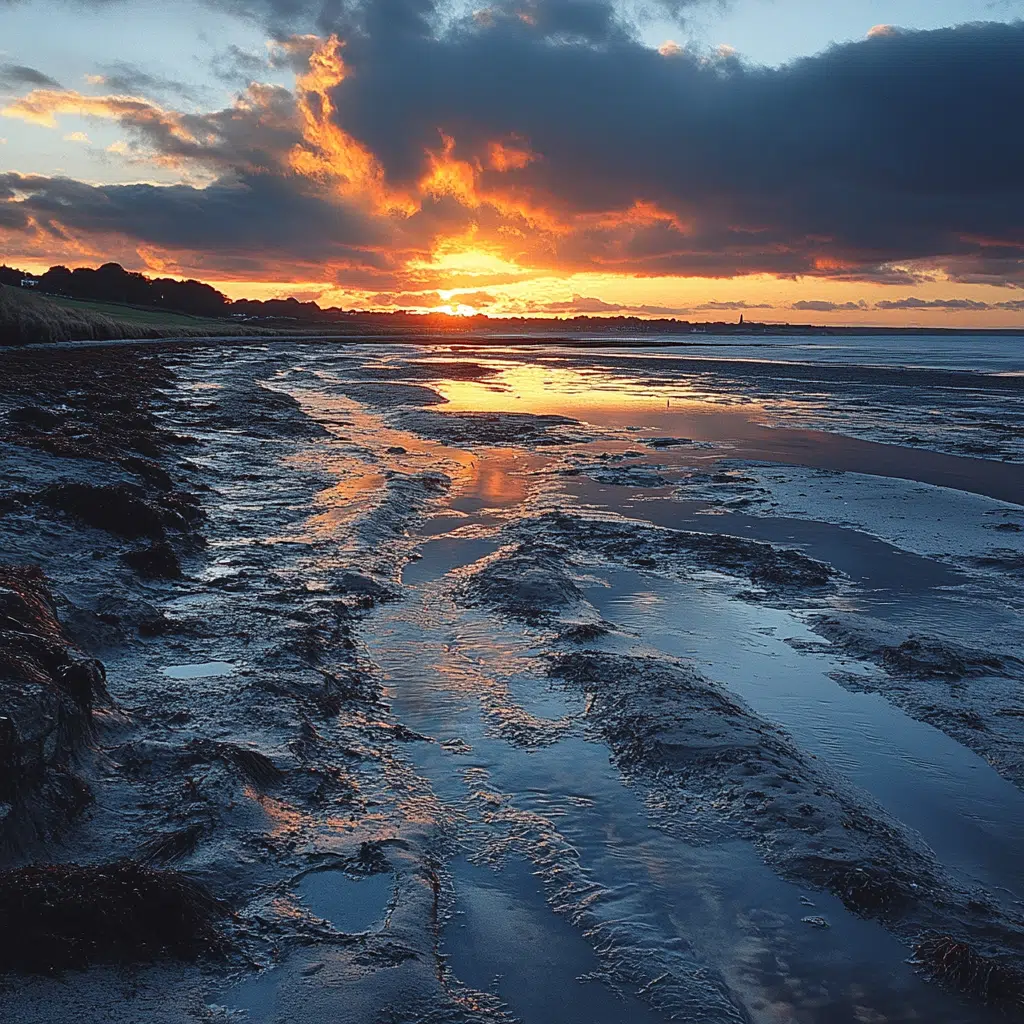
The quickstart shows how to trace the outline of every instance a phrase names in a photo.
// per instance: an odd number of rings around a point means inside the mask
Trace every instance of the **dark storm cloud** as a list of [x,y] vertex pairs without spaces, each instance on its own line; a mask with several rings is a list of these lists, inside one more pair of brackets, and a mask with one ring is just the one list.
[[[705,57],[682,51],[661,54],[636,42],[611,5],[594,0],[501,1],[443,29],[433,0],[365,0],[308,7],[298,0],[245,6],[296,28],[312,10],[320,30],[337,29],[344,35],[345,78],[329,92],[338,125],[374,153],[391,187],[417,197],[413,213],[396,227],[407,250],[429,254],[432,240],[475,232],[527,267],[656,275],[811,274],[839,280],[911,285],[944,270],[960,282],[1024,284],[1024,135],[1015,129],[1024,105],[1024,24],[977,24],[936,31],[882,34],[777,68],[752,67],[731,56]],[[45,116],[47,109],[117,119],[138,151],[219,177],[212,188],[80,185],[61,179],[36,179],[24,202],[0,204],[9,225],[34,223],[43,231],[115,232],[153,244],[250,256],[355,262],[377,291],[437,287],[438,281],[372,279],[399,266],[402,254],[380,255],[389,243],[387,218],[352,212],[319,167],[304,178],[288,162],[305,132],[293,93],[275,86],[252,86],[233,108],[196,115],[165,110],[148,102],[56,92],[17,102],[27,115]],[[477,203],[456,195],[415,192],[444,134],[454,140],[453,156],[478,169]],[[224,50],[223,74],[245,78],[269,67],[306,68],[314,39],[282,30],[267,56]],[[506,225],[485,196],[509,189],[565,228]],[[529,158],[497,170],[487,155],[495,141],[521,147]],[[577,295],[564,311],[620,312],[624,307]],[[144,91],[144,70],[125,67],[118,91]],[[307,91],[306,116],[332,109]],[[864,308],[808,301],[793,308],[811,310]],[[664,307],[638,307],[651,315],[687,312]],[[749,308],[721,303],[707,309]]]
[[[284,36],[296,32],[337,32],[346,36],[356,33],[371,36],[435,36],[451,17],[451,5],[439,0],[206,0],[210,5],[265,26],[275,35]],[[623,4],[623,0],[499,0],[478,5],[472,16],[475,23],[493,26],[502,23],[529,24],[535,33],[550,39],[580,39],[596,43],[632,35],[632,18],[654,15],[681,23],[692,8],[712,5],[725,6],[724,0],[653,0]]]
[[[513,1],[487,7],[484,22],[492,28],[502,21],[509,28],[521,31],[525,28],[532,35],[550,40],[569,41],[582,41],[592,44],[628,41],[631,35],[630,28],[622,19],[620,12],[612,4],[598,0],[538,0],[522,3]],[[479,14],[475,22],[480,23]]]
[[9,203],[0,203],[0,228],[18,231],[25,230],[29,225],[29,220],[26,211],[21,208],[21,204]]
[[49,88],[58,89],[62,86],[53,78],[31,67],[16,64],[0,62],[0,89],[19,89],[27,87],[36,88]]
[[16,211],[23,221],[28,216],[41,232],[56,234],[68,230],[90,234],[121,233],[138,241],[170,249],[254,253],[268,259],[356,261],[370,265],[381,261],[371,248],[384,241],[375,223],[296,187],[294,182],[262,174],[246,179],[218,181],[203,189],[184,185],[162,187],[145,184],[95,186],[63,178],[0,173],[0,198],[18,193],[24,200],[0,204],[0,211]]
[[1024,288],[1024,255],[1008,247],[1002,253],[994,246],[990,246],[984,258],[954,258],[943,261],[942,268],[949,278],[959,283],[1005,285]]
[[581,212],[621,208],[641,199],[676,212],[688,227],[649,258],[659,272],[707,270],[735,251],[737,269],[751,269],[751,253],[763,269],[786,273],[877,268],[895,260],[985,256],[994,248],[1019,252],[1024,244],[1024,135],[1013,129],[1024,106],[1024,23],[967,25],[949,29],[881,35],[778,68],[749,67],[734,59],[708,60],[684,53],[665,56],[618,36],[601,45],[557,44],[534,24],[500,18],[463,24],[439,39],[425,32],[386,32],[355,37],[346,46],[345,59],[354,71],[333,93],[340,121],[379,156],[393,181],[412,181],[423,171],[425,150],[437,145],[439,129],[456,138],[460,155],[480,154],[489,140],[515,135],[542,158],[504,176],[546,198],[555,207]]

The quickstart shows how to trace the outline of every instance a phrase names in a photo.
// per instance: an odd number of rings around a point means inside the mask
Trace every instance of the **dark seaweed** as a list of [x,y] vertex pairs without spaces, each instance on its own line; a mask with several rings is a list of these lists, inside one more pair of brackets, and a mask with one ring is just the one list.
[[176,872],[155,870],[128,860],[104,865],[36,865],[0,872],[0,967],[11,972],[41,974],[99,964],[128,964],[144,962],[165,956],[188,961],[223,952],[226,943],[217,922],[226,912],[202,885]]
[[981,954],[967,944],[947,935],[931,935],[917,944],[913,962],[921,971],[941,984],[974,997],[987,1004],[1008,1010],[1024,1010],[1024,973],[1018,965],[1009,962],[1004,958]]

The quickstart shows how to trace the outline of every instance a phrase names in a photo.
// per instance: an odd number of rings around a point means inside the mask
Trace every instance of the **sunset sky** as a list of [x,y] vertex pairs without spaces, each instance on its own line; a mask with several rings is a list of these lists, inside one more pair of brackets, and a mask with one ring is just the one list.
[[599,313],[825,323],[1024,327],[1024,0],[646,0],[500,0],[481,4],[427,0],[0,0],[0,261],[38,271],[52,264],[94,265],[111,259],[144,273],[199,277],[235,297],[295,296],[348,307],[477,310],[495,315]]

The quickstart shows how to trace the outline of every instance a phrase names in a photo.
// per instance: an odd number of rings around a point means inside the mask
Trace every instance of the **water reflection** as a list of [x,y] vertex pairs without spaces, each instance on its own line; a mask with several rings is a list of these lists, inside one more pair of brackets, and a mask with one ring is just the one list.
[[499,372],[485,382],[460,379],[439,379],[435,385],[449,402],[447,408],[454,412],[518,412],[542,415],[555,414],[581,417],[595,423],[610,424],[627,422],[625,417],[657,413],[671,406],[678,413],[696,413],[709,403],[744,404],[744,399],[723,393],[711,393],[684,377],[654,384],[639,377],[592,368],[559,366],[542,363],[503,362],[492,360],[487,363]]

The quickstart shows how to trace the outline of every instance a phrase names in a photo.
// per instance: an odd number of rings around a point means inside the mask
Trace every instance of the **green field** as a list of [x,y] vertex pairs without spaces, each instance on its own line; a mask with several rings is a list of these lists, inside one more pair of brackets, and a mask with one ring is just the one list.
[[0,345],[18,345],[76,340],[104,340],[141,338],[261,335],[274,332],[235,323],[229,320],[195,317],[183,314],[110,303],[102,303],[54,297],[0,285]]
[[200,332],[213,334],[236,333],[248,333],[237,324],[229,320],[198,317],[187,314],[120,304],[75,299],[58,296],[46,295],[47,299],[63,308],[97,314],[127,324],[136,324],[148,328],[181,328],[189,334]]

